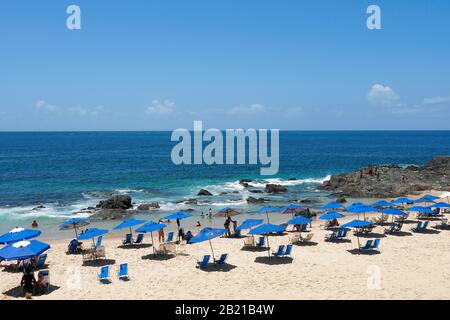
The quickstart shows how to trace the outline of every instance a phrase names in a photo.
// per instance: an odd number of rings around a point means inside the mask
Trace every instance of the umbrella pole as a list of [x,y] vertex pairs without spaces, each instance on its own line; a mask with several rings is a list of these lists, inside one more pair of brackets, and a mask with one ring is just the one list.
[[213,261],[215,262],[215,260],[216,262],[215,257],[212,245],[211,241],[209,238],[209,242],[213,257]]
[[75,224],[74,227],[76,238],[78,238],[77,228]]
[[269,237],[270,236],[266,235],[267,240],[268,252],[268,257],[270,258],[271,257],[270,252],[270,248]]
[[268,211],[266,211],[267,221],[269,223],[270,223]]
[[151,236],[152,244],[153,253],[155,256],[155,250],[153,236],[153,232],[151,232]]
[[130,229],[131,239],[131,243],[133,243],[133,236],[131,227],[128,229]]
[[361,251],[360,246],[359,234],[357,233],[358,248],[359,253]]

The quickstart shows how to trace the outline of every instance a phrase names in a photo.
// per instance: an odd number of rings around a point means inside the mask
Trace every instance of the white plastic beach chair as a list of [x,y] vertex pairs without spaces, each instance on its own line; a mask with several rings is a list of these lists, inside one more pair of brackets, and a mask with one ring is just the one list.
[[247,247],[253,247],[255,246],[254,237],[250,236],[251,237],[246,237],[242,240],[244,240],[244,246]]

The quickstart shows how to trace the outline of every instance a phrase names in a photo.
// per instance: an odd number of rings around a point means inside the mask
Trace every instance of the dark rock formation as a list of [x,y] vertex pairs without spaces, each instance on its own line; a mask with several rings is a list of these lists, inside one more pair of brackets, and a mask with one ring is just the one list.
[[287,188],[281,185],[277,184],[267,184],[266,183],[265,192],[270,193],[274,193],[287,192]]
[[253,181],[250,179],[240,179],[239,182],[241,184],[247,183],[247,184]]
[[135,213],[126,210],[120,209],[100,209],[95,212],[90,218],[91,221],[112,220],[122,220],[128,218],[131,214]]
[[337,203],[345,203],[348,201],[344,198],[346,197],[340,197],[335,200]]
[[184,201],[185,204],[192,204],[196,205],[198,202],[199,201],[195,198],[191,198]]
[[146,211],[154,209],[159,209],[160,207],[160,206],[158,202],[153,202],[151,203],[138,205],[137,210]]
[[271,201],[270,200],[265,198],[262,198],[249,197],[245,200],[249,203],[254,204],[262,203]]
[[204,189],[201,189],[198,193],[197,195],[202,196],[212,196],[212,192],[211,194],[208,190]]
[[376,198],[405,196],[409,194],[419,193],[426,190],[448,190],[450,185],[450,156],[434,157],[432,160],[423,166],[411,166],[404,168],[394,164],[389,164],[363,168],[355,172],[342,174],[334,176],[328,181],[324,182],[319,189],[333,192],[342,196],[361,197],[374,197]]
[[263,191],[262,190],[254,189],[250,189],[252,190],[247,190],[251,193],[263,193]]
[[104,209],[123,210],[130,209],[132,206],[132,200],[130,196],[126,195],[117,195],[103,201],[100,201],[98,205],[96,207],[100,209]]

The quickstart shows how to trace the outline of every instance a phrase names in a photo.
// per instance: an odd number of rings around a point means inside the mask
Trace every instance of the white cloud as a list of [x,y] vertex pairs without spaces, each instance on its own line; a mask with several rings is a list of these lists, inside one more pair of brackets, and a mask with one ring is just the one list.
[[59,107],[55,105],[50,104],[43,100],[40,100],[36,102],[36,108],[43,111],[51,113],[59,111]]
[[176,107],[175,103],[167,99],[163,101],[155,100],[153,100],[151,106],[147,107],[145,111],[146,115],[156,116],[160,116],[162,117],[167,116],[175,112]]
[[432,98],[427,98],[423,100],[423,104],[428,105],[434,105],[450,103],[450,97],[430,97]]
[[380,84],[374,84],[367,95],[367,98],[369,102],[375,105],[386,106],[390,107],[391,106],[396,106],[400,98],[394,91],[391,87]]
[[247,106],[243,105],[232,108],[229,112],[232,115],[250,115],[264,112],[268,109],[263,105],[259,104],[254,104]]
[[79,106],[75,107],[69,108],[69,111],[79,116],[84,117],[95,117],[102,113],[106,112],[106,108],[102,106],[99,106],[91,108]]

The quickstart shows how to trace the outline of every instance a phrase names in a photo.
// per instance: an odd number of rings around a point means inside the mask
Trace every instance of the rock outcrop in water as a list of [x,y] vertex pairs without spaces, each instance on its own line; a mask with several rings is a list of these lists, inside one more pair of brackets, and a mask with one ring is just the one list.
[[123,210],[130,209],[132,206],[132,198],[128,195],[117,195],[103,201],[100,201],[98,205],[96,207],[100,209],[110,209]]
[[281,185],[277,184],[266,184],[265,188],[265,192],[270,193],[276,193],[287,192],[287,188]]
[[200,196],[212,196],[212,193],[205,189],[201,189],[198,193],[197,195]]
[[323,183],[319,189],[333,192],[342,196],[361,197],[373,197],[377,198],[392,197],[398,197],[421,192],[427,190],[448,190],[450,186],[450,156],[442,156],[434,158],[424,166],[410,166],[405,168],[392,164],[381,165],[363,168],[355,172],[348,173],[332,176],[330,180]]

